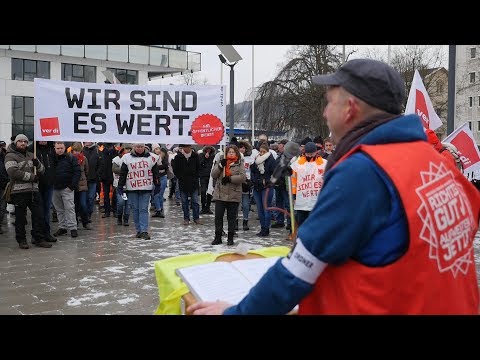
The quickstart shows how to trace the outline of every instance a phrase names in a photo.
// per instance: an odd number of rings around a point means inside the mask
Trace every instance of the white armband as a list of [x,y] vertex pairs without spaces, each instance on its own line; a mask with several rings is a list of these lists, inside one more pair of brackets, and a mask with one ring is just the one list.
[[310,284],[314,284],[324,269],[326,268],[327,264],[321,261],[307,250],[302,243],[300,238],[297,238],[295,245],[287,256],[282,259],[282,263],[288,271],[292,273],[296,277]]

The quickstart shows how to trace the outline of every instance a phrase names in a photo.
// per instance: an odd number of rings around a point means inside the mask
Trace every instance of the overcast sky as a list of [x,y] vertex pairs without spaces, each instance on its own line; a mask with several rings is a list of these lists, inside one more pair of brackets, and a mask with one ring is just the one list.
[[[286,60],[286,54],[292,45],[254,45],[254,77],[255,87],[274,78],[277,73],[279,68]],[[230,83],[230,67],[221,63],[218,56],[220,52],[216,45],[211,45],[199,46],[197,45],[187,46],[187,50],[202,53],[202,71],[197,75],[200,79],[207,78],[209,84],[221,84],[221,71],[223,71],[223,83],[228,87]],[[235,83],[234,89],[235,103],[248,100],[249,91],[252,87],[252,45],[233,45],[242,58],[234,67]],[[228,91],[227,102],[229,102],[230,96]]]
[[[287,61],[287,53],[292,47],[292,45],[254,45],[254,77],[255,87],[274,78],[278,71]],[[230,68],[220,62],[218,56],[220,52],[216,45],[187,45],[187,50],[201,53],[202,70],[195,75],[198,80],[206,79],[208,85],[217,85],[221,84],[221,70],[223,73],[223,82],[227,87],[227,103],[229,103],[230,95],[228,86],[230,81]],[[235,103],[248,100],[249,91],[252,86],[252,45],[232,45],[243,58],[234,66],[235,82],[234,91]],[[376,48],[383,52],[387,53],[388,45],[346,45],[346,52],[355,49],[357,52],[352,58],[360,56],[366,48]],[[175,77],[156,80],[160,84],[174,84],[183,83],[179,75]]]
[[[216,45],[188,45],[186,50],[201,53],[202,70],[195,75],[197,79],[202,80],[206,78],[208,85],[217,85],[221,84],[221,71],[223,71],[223,82],[227,87],[227,103],[229,103],[230,95],[228,87],[230,80],[230,67],[223,65],[220,61],[218,56],[220,52]],[[278,70],[278,66],[286,60],[285,54],[292,45],[254,45],[255,70],[254,76],[255,86],[274,78]],[[235,103],[247,100],[248,93],[252,86],[252,45],[232,45],[243,58],[236,64],[234,68],[235,81],[234,90]],[[176,77],[155,80],[160,84],[181,83],[180,75]]]

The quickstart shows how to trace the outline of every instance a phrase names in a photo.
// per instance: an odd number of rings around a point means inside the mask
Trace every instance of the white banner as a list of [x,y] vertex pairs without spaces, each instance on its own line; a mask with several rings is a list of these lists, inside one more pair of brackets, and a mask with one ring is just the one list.
[[442,122],[434,110],[432,103],[417,69],[415,71],[405,110],[405,114],[417,114],[421,119],[424,128],[434,130],[442,126]]
[[480,152],[474,139],[473,134],[468,125],[468,123],[465,123],[455,130],[441,142],[446,143],[452,143],[457,149],[464,167],[464,175],[470,180],[473,178],[480,179]]
[[74,82],[41,79],[35,78],[35,113],[34,128],[36,141],[80,141],[99,142],[191,144],[209,145],[224,144],[227,137],[225,133],[226,109],[224,87],[211,85],[193,86],[130,85]]

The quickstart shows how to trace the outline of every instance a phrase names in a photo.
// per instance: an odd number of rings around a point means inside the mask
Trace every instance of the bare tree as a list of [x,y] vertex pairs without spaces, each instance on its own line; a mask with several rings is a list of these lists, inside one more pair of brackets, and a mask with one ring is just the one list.
[[[343,56],[337,45],[307,45],[305,46],[293,46],[288,55],[289,59],[274,79],[261,85],[256,92],[256,128],[262,129],[285,130],[291,130],[295,129],[296,137],[299,138],[305,135],[320,135],[325,138],[329,133],[323,114],[323,110],[326,104],[324,87],[312,86],[311,79],[314,75],[334,72],[342,63]],[[353,51],[346,56],[352,55]]]
[[[440,134],[445,134],[446,130],[446,122],[448,102],[446,76],[446,70],[441,71],[445,65],[447,52],[445,46],[419,45],[403,45],[392,48],[392,55],[390,65],[396,69],[403,76],[405,83],[406,95],[404,103],[405,107],[411,87],[415,71],[418,70],[436,112],[445,125],[435,131]],[[386,54],[377,48],[367,48],[363,53],[364,57],[387,62]]]
[[180,84],[187,85],[206,85],[208,84],[208,80],[206,77],[202,78],[201,79],[198,73],[187,73],[183,75],[180,81]]
[[427,90],[432,87],[431,82],[435,82],[435,78],[426,76],[433,70],[444,66],[446,58],[445,48],[441,46],[419,45],[407,45],[394,49],[391,64],[404,78],[407,92],[411,87],[415,70],[418,70],[423,80],[425,86]]

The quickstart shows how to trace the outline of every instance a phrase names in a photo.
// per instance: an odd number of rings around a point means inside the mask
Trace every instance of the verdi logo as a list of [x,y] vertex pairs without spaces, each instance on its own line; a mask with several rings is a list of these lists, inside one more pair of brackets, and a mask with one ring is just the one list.
[[48,118],[40,118],[40,124],[41,132],[42,136],[55,136],[60,135],[60,133],[58,117],[50,117]]
[[424,95],[420,90],[416,89],[416,100],[415,109],[417,114],[421,119],[423,125],[425,129],[429,129],[430,120],[429,119],[429,115]]

